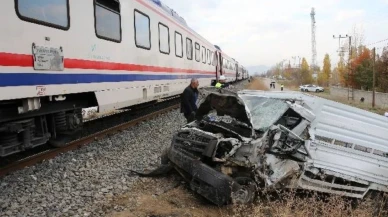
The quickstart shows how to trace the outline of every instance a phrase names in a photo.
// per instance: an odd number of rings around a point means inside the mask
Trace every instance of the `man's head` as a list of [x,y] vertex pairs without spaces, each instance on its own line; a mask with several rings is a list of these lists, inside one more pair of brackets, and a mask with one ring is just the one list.
[[226,79],[224,75],[221,75],[219,79],[220,84],[221,83],[225,83]]
[[192,79],[191,80],[191,84],[190,84],[192,88],[196,89],[196,87],[197,89],[199,85],[199,81],[195,78],[194,78]]

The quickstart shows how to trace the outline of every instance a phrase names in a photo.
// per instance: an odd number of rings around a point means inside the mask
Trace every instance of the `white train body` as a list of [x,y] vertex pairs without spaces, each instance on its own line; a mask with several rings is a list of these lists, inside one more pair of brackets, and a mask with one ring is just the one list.
[[[179,15],[157,0],[51,0],[5,0],[0,3],[0,13],[2,17],[0,24],[0,157],[34,147],[58,136],[57,132],[60,127],[65,131],[73,130],[78,127],[58,126],[57,121],[66,117],[66,123],[77,121],[76,112],[79,108],[97,106],[100,112],[106,112],[181,94],[192,78],[197,78],[202,86],[208,86],[222,75],[227,77],[228,82],[236,81],[238,66],[235,61],[191,29]],[[20,132],[30,130],[33,137],[39,134],[39,139],[20,139]],[[20,121],[28,120],[31,129],[21,126]],[[17,132],[13,130],[16,125],[21,129]],[[13,141],[6,144],[1,141]]]

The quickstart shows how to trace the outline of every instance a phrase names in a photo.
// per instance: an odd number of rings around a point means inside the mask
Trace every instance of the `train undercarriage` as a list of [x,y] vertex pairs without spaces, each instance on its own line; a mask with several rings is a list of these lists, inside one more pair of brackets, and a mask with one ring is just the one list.
[[8,156],[16,153],[25,151],[47,143],[55,147],[65,146],[68,142],[77,138],[83,125],[82,109],[97,105],[93,94],[82,94],[80,95],[68,95],[65,97],[42,97],[40,98],[4,101],[0,103],[0,157]]

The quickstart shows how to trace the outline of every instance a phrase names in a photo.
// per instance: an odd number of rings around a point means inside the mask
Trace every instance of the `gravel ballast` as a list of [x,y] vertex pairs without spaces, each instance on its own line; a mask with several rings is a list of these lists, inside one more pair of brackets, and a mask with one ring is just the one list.
[[[141,178],[132,174],[129,170],[140,170],[158,165],[163,148],[170,145],[173,133],[187,122],[179,110],[174,110],[155,119],[145,122],[114,135],[95,142],[78,150],[66,153],[56,158],[19,171],[0,179],[0,216],[103,216],[110,210],[104,210],[103,204],[110,200],[115,196],[130,192],[132,185]],[[245,86],[247,82],[239,82],[234,88],[239,89]]]

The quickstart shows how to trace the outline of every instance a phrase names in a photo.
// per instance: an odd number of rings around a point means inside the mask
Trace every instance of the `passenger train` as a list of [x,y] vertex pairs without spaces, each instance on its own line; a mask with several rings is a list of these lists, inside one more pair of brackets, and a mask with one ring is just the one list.
[[215,83],[221,75],[226,76],[228,82],[246,79],[250,76],[246,69],[235,60],[223,52],[220,47],[214,45],[191,29],[183,18],[159,0],[4,0],[0,4],[0,13],[2,18],[0,22],[0,158],[44,144],[48,142],[56,147],[65,145],[82,127],[82,108],[97,106],[100,113],[157,101],[181,94],[192,78],[197,78],[202,86],[207,86]]

